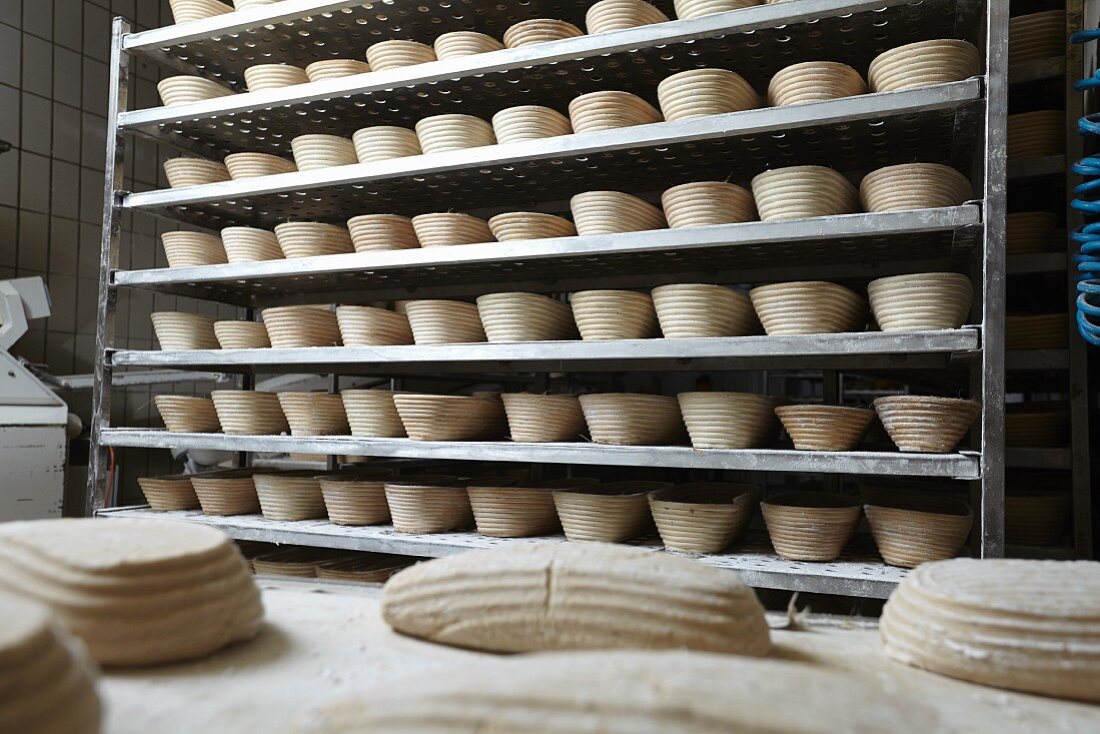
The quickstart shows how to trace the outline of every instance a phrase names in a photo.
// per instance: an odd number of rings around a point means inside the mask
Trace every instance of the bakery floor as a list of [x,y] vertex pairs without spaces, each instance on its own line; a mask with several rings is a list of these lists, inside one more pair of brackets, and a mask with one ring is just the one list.
[[[324,702],[365,690],[373,684],[434,669],[451,669],[461,676],[463,663],[482,654],[440,646],[394,634],[380,618],[381,586],[260,578],[267,619],[257,638],[200,661],[169,666],[105,672],[99,689],[107,707],[105,734],[132,732],[285,732],[306,711]],[[882,658],[874,625],[851,619],[809,616],[800,621],[800,630],[774,629],[774,656],[847,672],[865,679],[876,679],[890,689],[905,692],[939,708],[952,731],[1022,733],[1100,732],[1100,707],[1023,695],[956,681],[900,665]],[[773,628],[787,625],[784,615],[769,615]]]

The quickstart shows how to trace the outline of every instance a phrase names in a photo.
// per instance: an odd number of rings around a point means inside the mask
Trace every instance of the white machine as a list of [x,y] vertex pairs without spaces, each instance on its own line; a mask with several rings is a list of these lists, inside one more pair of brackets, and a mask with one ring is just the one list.
[[68,442],[66,432],[69,416],[67,404],[24,366],[9,350],[28,331],[28,320],[48,317],[50,313],[49,295],[40,276],[0,281],[0,521],[61,516]]

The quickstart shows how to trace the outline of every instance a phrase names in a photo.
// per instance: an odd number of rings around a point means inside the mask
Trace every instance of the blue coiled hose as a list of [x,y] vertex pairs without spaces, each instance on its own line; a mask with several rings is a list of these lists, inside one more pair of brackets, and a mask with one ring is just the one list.
[[[1071,207],[1083,214],[1087,223],[1074,231],[1069,237],[1080,246],[1074,259],[1077,267],[1077,326],[1082,337],[1091,345],[1100,345],[1100,221],[1088,221],[1100,215],[1100,157],[1085,157],[1073,165],[1072,171],[1084,178],[1084,182],[1075,187]],[[1078,119],[1078,129],[1083,136],[1100,136],[1100,114],[1091,114]],[[1070,43],[1081,44],[1100,39],[1100,29],[1089,29],[1070,35]],[[1083,91],[1100,87],[1100,70],[1092,76],[1075,82],[1075,89]]]

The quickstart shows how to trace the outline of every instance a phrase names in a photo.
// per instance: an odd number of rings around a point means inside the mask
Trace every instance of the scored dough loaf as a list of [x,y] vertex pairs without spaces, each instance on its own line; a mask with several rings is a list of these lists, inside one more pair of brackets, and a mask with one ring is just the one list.
[[558,543],[475,551],[422,563],[395,575],[385,586],[382,602],[383,617],[396,631],[435,642],[497,652],[622,648],[660,649],[683,648],[757,656],[769,653],[770,639],[763,608],[752,589],[743,584],[736,574],[710,567],[688,558],[610,544],[574,544]]

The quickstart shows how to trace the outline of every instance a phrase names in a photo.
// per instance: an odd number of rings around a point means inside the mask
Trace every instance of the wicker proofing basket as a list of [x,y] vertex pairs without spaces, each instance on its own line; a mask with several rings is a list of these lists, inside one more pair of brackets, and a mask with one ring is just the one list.
[[570,101],[568,109],[571,127],[577,133],[593,132],[661,122],[663,118],[658,110],[642,98],[624,91],[598,91],[582,95]]
[[316,570],[316,578],[357,583],[383,583],[396,573],[416,563],[418,559],[408,557],[373,553],[359,553],[352,558],[332,560],[319,563]]
[[403,425],[410,439],[424,441],[484,440],[488,438],[498,438],[503,434],[506,424],[502,401],[482,397],[449,395],[407,394],[397,393],[393,398]]
[[588,487],[598,484],[598,480],[583,478],[567,478],[547,481],[523,486],[468,486],[467,491],[475,519],[477,531],[481,534],[490,537],[528,537],[554,534],[561,528],[553,498],[553,490]]
[[646,25],[666,22],[670,19],[656,7],[642,0],[601,0],[589,8],[585,17],[585,24],[588,34],[603,33]]
[[804,104],[861,95],[867,92],[867,86],[861,75],[852,67],[842,63],[827,61],[809,61],[795,64],[787,67],[775,74],[770,81],[767,92],[767,103],[772,106],[786,106]]
[[486,342],[487,338],[479,317],[477,306],[467,302],[444,300],[418,300],[405,303],[405,310],[414,338],[415,344],[420,345]]
[[467,214],[448,212],[420,214],[412,218],[412,224],[418,240],[422,247],[450,246],[491,242],[495,239],[487,221]]
[[1039,211],[1028,211],[1008,214],[1006,218],[1006,251],[1008,255],[1036,253],[1048,250],[1055,239],[1053,231],[1057,221],[1057,216],[1051,212]]
[[494,238],[498,241],[527,240],[576,236],[577,232],[572,222],[563,217],[537,212],[509,212],[496,215],[487,221]]
[[923,563],[954,558],[964,545],[971,529],[973,517],[970,507],[961,501],[941,497],[937,502],[926,499],[893,502],[888,506],[866,504],[864,508],[877,548],[887,564],[908,568],[913,568]]
[[181,157],[165,160],[163,166],[170,188],[182,188],[226,181],[230,180],[229,172],[225,165],[220,162],[188,157]]
[[553,500],[566,537],[571,541],[624,542],[651,531],[653,523],[649,508],[648,493],[672,488],[672,484],[664,482],[625,481],[602,485],[553,491]]
[[160,477],[138,477],[138,484],[150,508],[157,511],[178,511],[198,509],[200,505],[191,483],[191,475],[176,475]]
[[502,39],[506,48],[513,48],[582,36],[586,34],[579,28],[568,22],[556,19],[531,19],[513,25],[506,30]]
[[384,481],[357,477],[353,475],[347,476],[323,476],[318,479],[329,520],[335,524],[347,526],[363,526],[389,523],[391,517],[385,494]]
[[686,19],[764,4],[764,0],[673,0],[677,19]]
[[273,348],[289,348],[335,346],[340,345],[340,333],[336,315],[326,306],[310,305],[268,308],[262,311],[261,315]]
[[260,512],[260,507],[253,479],[253,472],[249,470],[233,470],[220,472],[211,472],[192,476],[192,484],[204,515],[226,516],[256,514]]
[[281,392],[277,394],[280,406],[288,422],[292,436],[349,435],[350,430],[341,395],[324,392]]
[[305,67],[305,71],[311,82],[317,82],[366,73],[371,71],[370,65],[364,61],[349,59],[328,59],[314,62]]
[[965,322],[970,312],[972,293],[972,286],[968,276],[955,273],[920,273],[880,278],[869,283],[868,292],[871,309],[875,319],[883,331],[915,331],[949,329],[957,329]]
[[774,409],[797,450],[822,451],[851,451],[858,448],[874,418],[875,412],[869,409],[830,405],[786,405]]
[[1005,348],[1011,350],[1050,349],[1067,349],[1070,326],[1069,316],[1065,311],[1060,313],[1017,316],[1008,316],[1005,320]]
[[856,212],[859,207],[859,193],[855,186],[842,175],[834,170],[819,166],[795,166],[770,170],[755,176],[752,180],[752,189],[761,220],[769,221],[831,216]]
[[359,163],[367,163],[420,155],[422,154],[419,139],[414,131],[406,128],[394,126],[374,126],[356,130],[352,138]]
[[442,34],[435,39],[433,46],[436,57],[440,60],[468,56],[500,50],[505,47],[501,42],[485,34],[471,31],[457,31]]
[[445,114],[425,118],[417,122],[415,126],[417,136],[424,153],[433,153],[495,145],[496,141],[491,124],[479,118],[464,114]]
[[497,142],[502,144],[534,139],[539,139],[571,134],[573,130],[568,118],[552,108],[535,105],[525,105],[504,109],[492,116],[492,124]]
[[761,503],[764,520],[772,543],[778,555],[785,560],[831,562],[840,556],[844,547],[854,534],[861,517],[861,509],[857,500],[839,495],[816,492],[790,492],[777,495]]
[[590,191],[574,195],[570,200],[570,206],[577,232],[583,236],[651,230],[664,228],[666,224],[662,211],[657,207],[637,197],[619,191]]
[[236,10],[242,10],[253,7],[273,4],[282,0],[233,0],[233,4]]
[[1071,517],[1071,504],[1068,495],[1037,491],[1019,493],[1013,492],[1006,496],[1005,529],[1005,539],[1007,543],[1033,546],[1055,546],[1060,545],[1065,528]]
[[1065,112],[1061,110],[1040,110],[1038,111],[1016,114],[1008,116],[1007,133],[1007,155],[1010,160],[1024,158],[1063,155],[1065,148]]
[[660,82],[657,89],[658,98],[664,119],[670,121],[742,111],[762,107],[762,101],[753,88],[737,73],[723,69],[693,69],[672,75]]
[[324,502],[318,477],[306,472],[259,473],[253,477],[262,513],[265,519],[277,521],[296,521],[322,518],[326,516]]
[[696,482],[649,494],[649,507],[666,550],[694,553],[718,553],[730,546],[743,535],[759,504],[761,491],[752,485],[720,482]]
[[387,482],[385,486],[385,495],[391,514],[393,526],[397,532],[418,534],[447,532],[469,528],[475,522],[465,486],[460,485],[450,486],[437,486]]
[[295,163],[299,171],[305,171],[356,164],[358,160],[353,142],[349,139],[339,136],[324,134],[306,134],[291,139],[291,146]]
[[591,290],[571,293],[570,302],[575,322],[583,340],[607,340],[652,338],[658,335],[658,324],[656,312],[650,295],[642,292],[619,290]]
[[265,349],[271,347],[266,328],[262,323],[250,321],[216,321],[213,327],[220,349]]
[[777,432],[776,417],[774,411],[777,401],[772,397],[750,393],[734,392],[684,392],[677,396],[682,415],[693,447],[697,449],[743,449],[767,447],[774,442]]
[[493,343],[571,340],[576,339],[578,335],[570,307],[566,304],[544,295],[528,293],[497,293],[477,297],[478,314],[488,340]]
[[210,394],[225,434],[234,435],[278,435],[289,430],[288,424],[275,393],[247,390],[216,390]]
[[227,227],[220,232],[228,262],[234,263],[264,261],[285,258],[279,246],[277,236],[271,231],[249,227]]
[[348,227],[355,252],[364,252],[378,250],[397,250],[412,249],[420,247],[410,218],[394,214],[367,214],[348,219]]
[[234,8],[217,0],[168,0],[175,24],[182,23],[232,12]]
[[213,349],[219,348],[214,329],[214,320],[210,317],[184,312],[159,312],[150,314],[155,334],[162,350],[180,350]]
[[168,431],[174,433],[215,433],[223,430],[213,402],[208,398],[174,395],[156,395],[153,401]]
[[226,250],[221,239],[215,236],[197,232],[176,231],[162,233],[161,240],[169,268],[177,268],[224,264],[227,260]]
[[578,441],[587,428],[579,400],[575,396],[526,393],[504,393],[502,397],[511,439],[519,443],[542,443]]
[[967,41],[947,39],[911,43],[883,52],[871,62],[868,73],[869,88],[873,92],[892,92],[963,80],[981,74],[981,59],[977,48]]
[[651,294],[662,333],[665,338],[697,338],[743,336],[759,333],[760,325],[749,297],[743,293],[724,286],[705,284],[672,284],[654,288]]
[[164,105],[180,105],[228,96],[232,96],[234,91],[216,82],[201,77],[185,76],[168,77],[160,81],[157,85],[159,95]]
[[875,398],[874,404],[875,410],[891,439],[902,452],[945,453],[953,451],[965,435],[981,410],[981,404],[975,401],[953,398],[906,395]]
[[1063,402],[1037,402],[1035,403],[1015,403],[1007,406],[1005,418],[1005,444],[1010,447],[1057,448],[1067,444],[1069,429],[1069,413]]
[[868,212],[883,212],[957,206],[972,198],[972,188],[968,178],[952,167],[937,164],[919,163],[910,163],[880,168],[866,175],[860,184],[860,197],[863,208]]
[[1066,11],[1058,9],[1011,17],[1009,21],[1009,35],[1008,56],[1010,65],[1064,56],[1065,43]]
[[373,44],[366,49],[366,58],[372,70],[376,72],[422,64],[438,60],[432,47],[422,43],[405,40],[389,40]]
[[308,75],[304,70],[298,67],[286,64],[274,63],[256,65],[246,68],[243,73],[249,93],[250,92],[287,87],[310,82]]
[[360,306],[340,306],[335,310],[343,345],[351,347],[402,345],[413,344],[413,335],[406,315],[378,307]]
[[867,304],[857,293],[839,285],[818,280],[775,284],[753,288],[749,294],[755,310],[768,335],[801,335],[825,333],[841,333],[863,331],[867,321]]
[[278,156],[263,153],[251,152],[229,154],[224,160],[227,169],[232,179],[239,179],[281,174],[293,172],[297,170],[294,163]]
[[340,392],[352,435],[357,437],[374,438],[401,438],[407,435],[396,408],[393,391],[377,389],[349,389]]
[[756,209],[752,193],[738,185],[722,182],[705,181],[688,183],[670,188],[662,194],[661,203],[670,228],[680,228],[708,226],[752,221],[756,219]]
[[582,394],[579,399],[593,443],[609,445],[672,445],[680,442],[684,435],[684,427],[677,399],[669,396],[629,393]]

